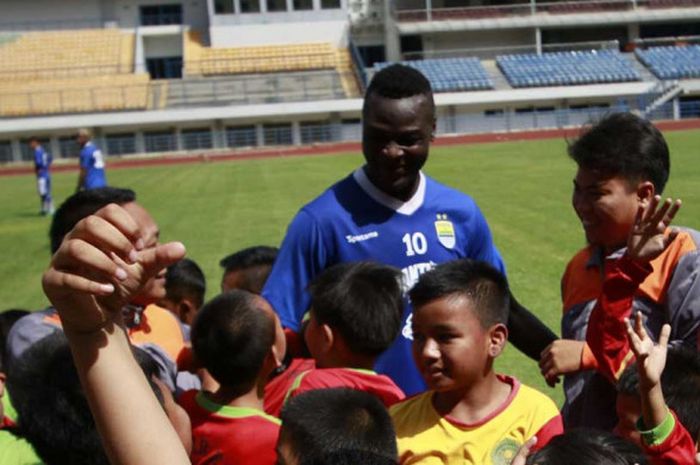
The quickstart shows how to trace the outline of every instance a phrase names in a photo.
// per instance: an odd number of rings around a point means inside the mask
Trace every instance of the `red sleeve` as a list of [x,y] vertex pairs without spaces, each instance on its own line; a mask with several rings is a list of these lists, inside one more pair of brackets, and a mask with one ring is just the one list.
[[605,274],[601,293],[590,316],[586,336],[586,342],[596,362],[594,367],[609,380],[615,383],[624,369],[634,359],[627,338],[627,332],[624,319],[630,317],[634,296],[639,286],[653,269],[649,264],[641,265],[631,260],[626,255],[618,260],[606,261],[604,270]]
[[648,445],[642,441],[643,448],[652,465],[689,465],[695,463],[696,449],[695,444],[689,433],[679,421],[674,412],[670,412],[674,415],[675,423],[674,428],[670,436],[660,444],[656,445]]
[[545,423],[535,435],[537,438],[537,442],[533,449],[533,451],[541,448],[548,444],[553,437],[563,434],[564,430],[563,423],[561,415],[557,415]]

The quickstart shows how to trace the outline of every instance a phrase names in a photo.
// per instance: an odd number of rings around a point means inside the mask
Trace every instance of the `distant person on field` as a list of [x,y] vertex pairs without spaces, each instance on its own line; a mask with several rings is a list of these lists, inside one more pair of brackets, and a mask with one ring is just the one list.
[[[662,203],[660,198],[669,176],[670,166],[668,147],[661,132],[648,121],[629,113],[619,113],[607,116],[585,131],[568,149],[578,168],[573,183],[573,207],[581,221],[588,245],[574,256],[567,266],[561,285],[563,302],[562,339],[555,342],[543,351],[540,363],[541,372],[550,383],[563,373],[566,399],[562,411],[567,427],[583,426],[612,430],[618,420],[615,411],[616,396],[615,383],[625,368],[634,358],[625,337],[624,318],[641,311],[646,317],[645,325],[650,334],[659,334],[663,325],[671,325],[670,346],[684,345],[695,349],[700,321],[700,232],[680,227],[674,233],[667,227],[681,203],[668,200]],[[640,259],[637,239],[644,222],[659,212],[659,217],[648,226],[660,240],[667,242],[659,256]]]
[[442,264],[422,275],[409,294],[414,307],[413,325],[413,351],[415,362],[429,388],[427,392],[407,399],[390,408],[398,439],[400,464],[495,465],[510,463],[522,445],[536,435],[537,441],[535,448],[545,446],[551,438],[563,432],[562,420],[557,407],[550,398],[509,376],[495,373],[494,360],[502,353],[508,338],[506,324],[508,320],[509,294],[506,281],[502,274],[486,263],[463,259]]
[[232,289],[241,289],[260,294],[270,272],[278,253],[278,248],[260,245],[243,249],[232,254],[224,258],[220,261],[220,266],[224,268],[224,272],[221,283],[221,291],[225,292]]
[[389,377],[375,373],[373,367],[378,356],[390,346],[399,333],[403,308],[403,301],[400,270],[372,262],[355,262],[335,265],[321,273],[310,286],[311,302],[310,317],[305,333],[306,345],[316,363],[316,368],[298,374],[286,394],[287,400],[306,391],[336,387],[346,387],[367,392],[378,397],[387,408],[406,397],[403,392]]
[[232,290],[218,296],[203,306],[196,318],[192,330],[192,345],[195,357],[220,385],[214,390],[189,390],[180,397],[179,402],[191,417],[193,444],[191,459],[194,465],[210,463],[275,465],[277,458],[275,450],[279,432],[279,420],[263,412],[263,389],[272,372],[281,365],[286,349],[285,338],[278,317],[262,297],[244,290]]
[[31,137],[29,140],[29,147],[33,150],[35,172],[37,180],[37,190],[40,198],[41,206],[40,214],[45,215],[52,215],[54,211],[54,207],[51,192],[51,178],[50,169],[52,162],[52,155],[44,149],[37,137]]
[[92,141],[92,135],[90,131],[86,129],[80,129],[77,134],[76,139],[80,149],[80,171],[78,180],[77,191],[92,189],[107,186],[105,171],[105,160],[102,152]]
[[365,392],[344,388],[333,388],[306,392],[291,399],[285,406],[281,414],[282,425],[277,446],[278,460],[279,465],[395,465],[397,457],[396,437],[391,419],[384,406],[376,397]]

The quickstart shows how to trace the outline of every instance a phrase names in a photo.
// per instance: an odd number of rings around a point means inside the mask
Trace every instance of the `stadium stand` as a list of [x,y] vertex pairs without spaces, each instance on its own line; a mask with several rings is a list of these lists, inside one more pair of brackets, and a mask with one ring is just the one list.
[[700,45],[689,45],[687,46],[663,46],[651,47],[645,50],[640,49],[636,49],[635,53],[639,60],[647,66],[656,77],[666,80],[671,79],[679,79],[696,78],[700,77]]
[[107,75],[129,73],[133,72],[134,62],[134,34],[116,29],[89,29],[85,30],[53,31],[7,35],[0,42],[0,59],[3,65],[0,75],[1,79],[24,80],[81,77],[88,75]]
[[77,113],[81,112],[147,109],[149,98],[149,76],[145,74],[122,74],[68,79],[38,80],[22,82],[0,82],[0,116],[26,116],[38,114]]
[[149,100],[149,76],[145,74],[134,74],[134,34],[114,29],[89,29],[81,30],[34,32],[6,35],[0,43],[0,60],[4,63],[0,73],[0,117],[48,114],[147,109]]
[[513,87],[531,87],[577,85],[637,81],[641,79],[639,72],[619,52],[610,50],[591,50],[589,51],[572,51],[537,54],[523,54],[501,55],[496,58],[497,65]]
[[[360,96],[362,91],[354,70],[350,51],[345,48],[337,49],[329,43],[311,43],[222,48],[213,48],[204,46],[199,31],[190,30],[185,33],[184,42],[185,64],[185,78],[236,75],[240,77],[236,80],[245,88],[257,89],[263,100],[267,98],[276,101],[288,100],[283,95],[274,100],[276,90],[273,86],[265,96],[265,82],[286,82],[299,81],[301,87],[288,89],[287,92],[313,94],[305,91],[313,85],[302,82],[305,76],[319,76],[323,73],[308,73],[309,71],[330,70],[334,72],[325,80],[332,83],[340,81],[344,94],[339,97],[355,98]],[[264,79],[261,85],[261,74],[279,74],[278,79]],[[324,90],[332,92],[330,98],[339,98],[335,91],[335,84]],[[206,82],[200,80],[198,85],[201,89],[206,86]],[[310,96],[310,100],[316,100],[315,96]]]
[[[468,58],[457,58],[429,59],[417,61],[405,61],[401,63],[415,68],[422,72],[430,81],[435,92],[446,92],[465,91],[486,90],[495,88],[493,82],[480,62],[477,58],[470,57]],[[392,63],[383,62],[374,64],[374,70],[378,71]]]

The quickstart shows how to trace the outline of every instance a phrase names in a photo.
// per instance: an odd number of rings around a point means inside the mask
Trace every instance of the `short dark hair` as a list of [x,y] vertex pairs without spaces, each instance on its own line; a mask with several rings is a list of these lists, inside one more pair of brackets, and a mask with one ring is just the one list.
[[374,75],[366,91],[365,99],[374,94],[387,98],[395,99],[399,99],[411,97],[418,95],[432,95],[432,88],[430,82],[421,72],[410,66],[397,63],[383,68]]
[[274,322],[263,310],[260,305],[262,298],[250,292],[242,290],[232,290],[216,297],[204,305],[195,318],[192,329],[191,338],[194,355],[220,384],[234,391],[234,394],[242,394],[248,391],[255,383],[265,360],[275,339],[275,329]]
[[241,288],[257,294],[259,294],[264,286],[279,251],[277,247],[260,245],[243,249],[221,259],[219,263],[224,269],[225,274],[237,271],[241,272],[242,276]]
[[574,462],[578,465],[645,465],[649,462],[641,449],[635,444],[609,432],[587,428],[577,428],[568,430],[563,434],[556,436],[550,440],[548,444],[530,455],[527,460],[527,464],[548,465],[568,465]]
[[339,449],[308,460],[302,460],[299,465],[356,465],[360,464],[365,465],[398,465],[398,460],[383,455],[372,452],[354,449]]
[[7,349],[6,345],[7,337],[13,325],[21,318],[29,314],[29,310],[19,309],[8,309],[0,312],[0,372],[4,372],[7,368],[4,366],[7,362]]
[[[661,377],[661,386],[666,403],[676,414],[680,421],[693,438],[697,438],[700,433],[700,397],[698,393],[700,389],[700,353],[693,349],[681,346],[669,347],[665,367]],[[618,382],[617,389],[619,393],[631,396],[639,396],[639,380],[637,367],[633,364],[625,369]]]
[[325,324],[339,332],[353,353],[376,356],[388,348],[397,336],[400,329],[403,306],[403,297],[399,269],[369,261],[339,263],[323,271],[308,287],[311,298],[311,311],[319,324]]
[[412,304],[417,309],[433,300],[453,295],[461,295],[469,298],[473,304],[475,314],[484,329],[498,323],[507,324],[510,302],[508,285],[504,275],[487,263],[468,259],[461,259],[444,263],[420,276],[419,280],[409,293]]
[[333,388],[308,391],[292,398],[285,404],[280,415],[282,423],[279,439],[288,441],[292,453],[303,463],[313,463],[321,458],[337,451],[346,450],[362,451],[395,460],[397,456],[396,437],[391,418],[383,404],[372,394],[347,388]]
[[608,176],[621,176],[629,182],[646,181],[652,182],[658,195],[662,193],[669,176],[670,168],[669,149],[661,132],[649,121],[630,113],[615,113],[606,116],[586,130],[568,149],[569,155],[581,168],[598,171]]
[[101,188],[85,190],[76,193],[67,198],[56,211],[53,217],[49,233],[51,245],[51,252],[54,253],[58,250],[64,238],[75,226],[79,222],[84,218],[93,214],[110,203],[115,203],[121,205],[136,201],[136,195],[133,190],[113,187],[101,187]]
[[[43,462],[49,465],[71,464],[76,465],[109,464],[78,376],[67,340],[62,332],[56,332],[32,344],[14,363],[7,380],[7,387],[17,412],[17,433],[28,440]],[[150,378],[158,372],[158,366],[145,351],[134,348],[134,355],[155,393],[157,388]]]
[[187,297],[193,299],[195,305],[199,308],[203,305],[206,289],[206,282],[205,277],[201,269],[196,262],[188,258],[183,259],[168,267],[165,276],[165,283],[166,297],[174,302],[178,302]]

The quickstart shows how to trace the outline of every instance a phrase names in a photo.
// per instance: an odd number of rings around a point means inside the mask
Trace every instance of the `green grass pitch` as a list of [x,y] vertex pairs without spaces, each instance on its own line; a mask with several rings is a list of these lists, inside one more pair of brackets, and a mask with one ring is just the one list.
[[[137,191],[139,201],[151,211],[160,226],[163,240],[181,240],[187,245],[189,256],[200,264],[208,278],[208,298],[218,293],[221,274],[217,261],[224,255],[247,246],[259,244],[278,245],[293,214],[330,184],[344,176],[362,162],[361,154],[347,154],[222,162],[114,170],[107,172],[110,185],[131,187]],[[483,210],[506,262],[511,286],[518,299],[558,332],[560,312],[559,279],[567,261],[584,243],[581,228],[570,204],[571,188],[575,167],[565,154],[566,141],[554,140],[434,147],[425,171],[438,180],[472,195]],[[0,265],[0,309],[15,308],[39,309],[48,304],[40,288],[40,277],[49,260],[47,232],[50,219],[38,217],[39,206],[33,176],[0,177],[0,245],[2,252]],[[676,219],[677,224],[700,228],[700,191],[697,187],[700,168],[696,150],[700,145],[700,132],[667,132],[672,155],[672,177],[665,194],[684,199],[684,205]],[[498,370],[516,375],[524,382],[542,389],[560,402],[562,392],[545,387],[535,364],[510,347],[498,361]],[[58,173],[52,178],[57,205],[73,191],[77,173]]]

